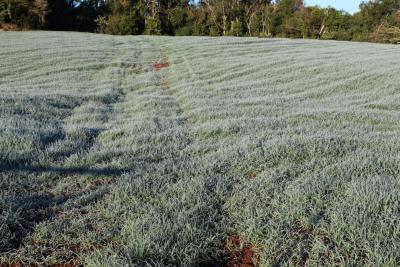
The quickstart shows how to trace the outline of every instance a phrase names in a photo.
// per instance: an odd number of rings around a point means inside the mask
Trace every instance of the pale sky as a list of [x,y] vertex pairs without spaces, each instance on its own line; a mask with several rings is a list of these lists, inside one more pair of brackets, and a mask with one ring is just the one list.
[[320,5],[318,6],[325,7],[330,6],[335,8],[339,10],[344,10],[352,14],[358,11],[359,11],[359,4],[363,1],[361,0],[304,0],[304,1],[308,6],[315,5]]

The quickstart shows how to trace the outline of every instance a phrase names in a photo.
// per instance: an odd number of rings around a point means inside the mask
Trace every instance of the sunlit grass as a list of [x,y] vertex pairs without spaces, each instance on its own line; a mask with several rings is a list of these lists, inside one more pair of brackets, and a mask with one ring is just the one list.
[[398,46],[325,41],[242,38],[119,37],[77,33],[27,32],[0,34],[0,257],[5,262],[18,261],[48,265],[72,261],[90,266],[220,266],[230,261],[226,243],[230,236],[238,235],[256,250],[258,264],[262,266],[396,266],[400,257],[399,207],[400,195],[399,118],[400,50]]

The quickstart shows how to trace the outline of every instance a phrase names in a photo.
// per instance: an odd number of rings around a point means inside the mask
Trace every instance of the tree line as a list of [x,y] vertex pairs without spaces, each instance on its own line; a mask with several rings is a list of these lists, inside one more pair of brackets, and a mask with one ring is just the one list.
[[400,43],[400,0],[372,0],[360,4],[360,11],[352,15],[344,11],[316,6],[308,6],[301,0],[200,0],[196,1],[190,0],[0,0],[0,25],[22,29],[66,30],[96,32],[110,34],[127,35],[131,34],[178,35],[282,37],[297,38],[313,38],[394,43]]

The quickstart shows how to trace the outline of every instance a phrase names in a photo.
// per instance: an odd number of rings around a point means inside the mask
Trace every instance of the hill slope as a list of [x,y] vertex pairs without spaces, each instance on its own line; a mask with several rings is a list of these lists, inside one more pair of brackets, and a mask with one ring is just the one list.
[[169,266],[211,266],[245,264],[302,266],[351,265],[394,266],[399,264],[400,226],[400,142],[400,74],[400,46],[340,42],[242,38],[118,37],[76,33],[27,32],[23,33],[0,33],[0,254],[2,261],[45,264],[82,263],[88,266],[156,265]]

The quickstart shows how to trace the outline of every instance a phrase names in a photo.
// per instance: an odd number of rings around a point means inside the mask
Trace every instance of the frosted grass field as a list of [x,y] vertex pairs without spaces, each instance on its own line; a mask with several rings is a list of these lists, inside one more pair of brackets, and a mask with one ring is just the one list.
[[[15,33],[3,32],[0,36],[0,260],[6,263],[38,264],[46,266],[65,263],[89,266],[233,266],[226,242],[233,236],[240,236],[241,247],[252,246],[255,266],[399,266],[400,259],[400,46],[324,41],[244,38],[225,38],[123,37],[76,33],[32,32]],[[156,70],[152,64],[167,62],[168,66]]]

